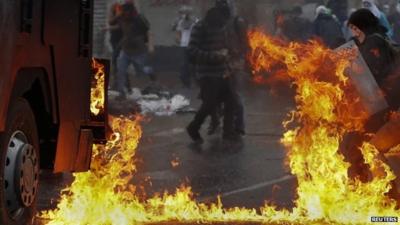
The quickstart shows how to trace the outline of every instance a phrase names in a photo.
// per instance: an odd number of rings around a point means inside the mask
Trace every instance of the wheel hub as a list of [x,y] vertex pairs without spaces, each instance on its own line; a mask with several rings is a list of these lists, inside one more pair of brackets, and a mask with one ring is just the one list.
[[37,193],[38,185],[39,164],[36,152],[33,146],[28,141],[24,133],[20,131],[17,131],[11,136],[7,150],[4,174],[5,181],[6,205],[8,210],[11,215],[15,216],[20,213],[23,208],[31,206]]
[[20,168],[15,172],[20,176],[19,183],[19,189],[20,199],[24,205],[24,206],[29,207],[33,202],[36,194],[38,183],[38,170],[39,170],[38,166],[37,157],[34,149],[32,145],[25,144],[23,148],[20,152],[18,161],[20,162],[19,164]]

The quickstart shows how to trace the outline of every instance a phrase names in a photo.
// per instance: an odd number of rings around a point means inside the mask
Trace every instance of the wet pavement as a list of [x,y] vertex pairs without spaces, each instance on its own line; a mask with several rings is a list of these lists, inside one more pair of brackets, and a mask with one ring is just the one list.
[[[137,156],[138,171],[133,180],[134,183],[145,187],[147,196],[166,191],[173,192],[182,184],[190,185],[198,202],[214,202],[217,196],[221,195],[222,201],[226,207],[236,206],[258,208],[264,205],[266,201],[274,203],[280,208],[292,208],[295,197],[296,180],[288,171],[285,165],[285,150],[279,141],[283,133],[282,121],[287,117],[287,113],[294,107],[292,91],[287,88],[282,88],[277,92],[272,92],[268,87],[255,85],[243,78],[241,91],[245,108],[246,130],[247,134],[240,143],[228,144],[221,140],[220,135],[206,136],[207,122],[203,127],[202,133],[206,143],[200,146],[193,145],[184,129],[193,117],[194,113],[187,113],[161,117],[149,117],[143,124],[143,137],[140,143]],[[65,187],[72,179],[68,173],[54,177],[44,172],[38,204],[39,209],[51,209],[55,207],[61,189]],[[198,89],[186,90],[181,88],[176,74],[169,74],[162,77],[161,82],[166,90],[182,94],[191,99],[193,108],[197,108],[201,102],[197,99]],[[110,112],[115,115],[128,114],[134,110],[134,104],[122,104],[110,99]],[[133,78],[136,87],[145,87],[147,83],[146,78]]]
[[[274,202],[283,207],[291,207],[295,180],[284,167],[285,151],[279,142],[283,133],[282,122],[294,104],[288,90],[282,90],[280,96],[273,96],[266,87],[257,86],[243,79],[241,91],[245,108],[246,131],[247,133],[242,142],[234,143],[226,143],[221,140],[221,133],[211,136],[207,136],[208,121],[203,125],[202,135],[206,142],[202,145],[193,145],[186,133],[185,128],[195,115],[191,113],[174,115],[169,117],[153,117],[143,124],[143,136],[138,151],[138,174],[133,181],[145,186],[146,192],[150,197],[153,193],[166,191],[173,192],[182,184],[191,186],[198,200],[204,202],[215,201],[216,195],[221,195],[224,205],[229,207],[234,206],[253,207],[258,208],[264,204],[266,200]],[[192,107],[197,108],[200,103],[197,98],[198,88],[189,91],[180,89],[179,81],[164,80],[167,90],[183,94],[192,100]],[[141,182],[148,179],[151,181],[151,185]]]
[[[147,121],[143,123],[143,136],[138,151],[138,172],[133,181],[144,186],[148,196],[158,192],[173,191],[182,184],[190,185],[198,200],[204,202],[215,201],[216,195],[221,195],[224,204],[228,206],[261,207],[267,200],[283,207],[290,207],[294,194],[295,180],[284,167],[285,151],[279,142],[283,132],[281,123],[293,106],[293,102],[288,90],[273,96],[266,87],[256,86],[244,78],[241,91],[245,108],[246,130],[247,134],[241,142],[228,144],[222,141],[220,137],[221,133],[211,136],[206,136],[206,129],[209,123],[204,124],[202,133],[206,142],[201,146],[193,146],[184,129],[193,117],[194,113],[181,113],[173,116],[155,117],[149,115]],[[42,177],[41,192],[38,202],[39,210],[55,208],[60,191],[73,180],[69,174],[54,176],[45,172]],[[189,90],[182,89],[176,74],[169,74],[162,77],[160,82],[165,90],[175,93],[183,94],[192,101],[191,107],[197,108],[201,102],[197,99],[198,87]],[[134,104],[122,104],[110,99],[110,113],[117,115],[122,114],[126,115],[134,110]],[[145,87],[148,82],[146,78],[133,78],[136,87]],[[143,181],[150,179],[151,183]]]

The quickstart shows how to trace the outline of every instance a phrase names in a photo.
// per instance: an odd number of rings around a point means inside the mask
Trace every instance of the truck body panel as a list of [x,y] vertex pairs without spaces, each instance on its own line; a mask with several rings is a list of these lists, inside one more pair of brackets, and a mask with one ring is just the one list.
[[[32,79],[38,79],[42,86],[46,111],[51,117],[51,121],[57,128],[56,148],[54,172],[69,171],[75,171],[75,166],[79,149],[85,149],[79,145],[86,142],[80,139],[82,126],[90,121],[90,93],[92,77],[91,60],[91,45],[93,0],[1,0],[0,5],[0,41],[2,48],[0,52],[0,132],[5,130],[8,108],[14,98],[21,95],[22,86],[29,86]],[[39,75],[29,71],[43,71]]]

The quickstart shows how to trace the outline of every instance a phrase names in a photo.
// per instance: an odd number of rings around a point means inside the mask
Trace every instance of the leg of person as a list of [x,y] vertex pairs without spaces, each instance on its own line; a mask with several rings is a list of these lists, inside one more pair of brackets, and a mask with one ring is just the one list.
[[221,92],[222,98],[224,105],[224,115],[223,134],[223,138],[227,140],[237,140],[240,138],[236,132],[234,128],[234,115],[236,108],[235,98],[233,90],[231,84],[231,77],[230,77],[223,79]]
[[117,61],[117,65],[118,71],[116,79],[117,86],[117,90],[120,94],[119,99],[122,100],[126,98],[126,94],[124,89],[127,81],[127,70],[129,66],[130,62],[130,57],[123,51],[121,51]]
[[234,94],[235,98],[234,102],[236,106],[235,107],[235,114],[234,123],[236,132],[240,135],[244,135],[246,134],[245,130],[244,111],[244,107],[242,99],[239,93],[236,91]]
[[202,104],[200,108],[196,114],[193,121],[188,125],[187,130],[188,133],[193,140],[197,142],[203,142],[199,131],[206,118],[215,111],[216,106],[218,103],[216,96],[217,96],[219,89],[219,83],[218,79],[210,77],[201,78],[200,85],[202,96],[202,100],[203,100]]
[[111,44],[113,49],[112,56],[112,65],[114,68],[114,73],[117,73],[118,72],[117,63],[118,58],[120,54],[121,50],[117,43],[113,43]]
[[183,64],[181,70],[180,79],[184,86],[184,87],[189,88],[191,88],[191,75],[189,58],[187,50],[187,48],[183,48]]
[[[126,71],[125,76],[126,78],[125,87],[130,95],[132,91],[131,83],[129,75],[128,70],[130,64],[128,64],[127,68],[123,71]],[[121,51],[120,47],[117,47],[116,45],[116,50],[113,52],[113,56],[111,57],[114,57],[114,53],[118,53],[117,58],[118,56],[119,55]],[[118,73],[118,66],[117,66],[115,71],[113,72]]]
[[128,94],[132,94],[132,88],[130,74],[128,72],[128,67],[125,74],[126,74],[126,79],[125,88],[127,89],[128,93]]
[[212,135],[215,134],[220,126],[220,120],[222,112],[222,104],[219,100],[218,103],[215,109],[210,115],[211,118],[210,123],[208,130],[208,135]]
[[110,85],[112,89],[116,90],[117,88],[117,79],[116,79],[118,71],[117,61],[120,53],[121,49],[119,48],[117,43],[112,42],[111,44],[112,48],[112,62],[111,60],[112,66],[112,74],[111,85]]
[[143,54],[136,55],[132,57],[133,62],[132,62],[135,67],[136,71],[140,74],[144,74],[148,76],[152,82],[155,82],[157,79],[155,75],[154,70],[149,64],[148,66],[148,55],[147,53],[143,53]]

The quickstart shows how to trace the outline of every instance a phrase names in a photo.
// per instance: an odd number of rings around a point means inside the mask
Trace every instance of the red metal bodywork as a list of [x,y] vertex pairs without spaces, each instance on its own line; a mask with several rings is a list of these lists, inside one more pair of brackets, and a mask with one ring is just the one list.
[[[0,100],[0,133],[5,129],[8,107],[12,102],[14,98],[24,94],[25,89],[29,89],[29,81],[35,79],[40,80],[47,112],[51,115],[51,122],[58,128],[54,172],[67,171],[76,171],[76,161],[79,154],[79,145],[86,142],[80,139],[82,127],[90,122],[90,110],[91,64],[91,49],[93,0],[1,0],[0,5]],[[40,73],[35,73],[31,71],[40,71]]]

